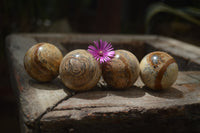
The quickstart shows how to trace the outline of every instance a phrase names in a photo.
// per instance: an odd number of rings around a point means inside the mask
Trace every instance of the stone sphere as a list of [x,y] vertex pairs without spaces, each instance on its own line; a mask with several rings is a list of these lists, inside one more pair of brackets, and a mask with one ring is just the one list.
[[50,81],[57,77],[59,73],[59,66],[63,56],[60,50],[55,46],[51,44],[47,43],[38,43],[30,48],[26,53],[24,57],[24,65],[25,69],[30,76],[34,79],[41,82],[45,82]]
[[103,66],[103,78],[107,84],[113,88],[119,89],[123,89],[131,87],[135,82],[137,79],[139,75],[140,70],[139,68],[139,64],[138,60],[135,55],[128,51],[124,50],[117,50],[116,49],[114,58],[112,58],[110,62],[105,63]]
[[88,51],[80,49],[69,52],[65,57],[64,57],[62,61],[59,69],[60,77],[67,88],[77,91],[83,91],[91,89],[97,84],[101,76],[102,72],[100,65]]
[[155,52],[150,53],[143,58],[140,63],[140,69],[141,73],[140,74],[142,80],[146,86],[154,90],[166,89],[168,88],[176,81],[178,73],[178,66],[174,58],[168,54],[164,52],[157,51]]

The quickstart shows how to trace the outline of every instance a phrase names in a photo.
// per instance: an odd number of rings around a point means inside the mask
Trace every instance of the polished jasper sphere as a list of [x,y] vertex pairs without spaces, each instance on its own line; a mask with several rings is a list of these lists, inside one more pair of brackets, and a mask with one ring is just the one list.
[[103,67],[103,77],[106,83],[113,88],[119,89],[123,89],[131,87],[137,79],[139,75],[140,70],[139,67],[139,63],[135,55],[128,51],[124,50],[116,50],[115,52],[115,56],[111,61],[104,64]]
[[91,89],[96,85],[100,78],[102,73],[101,69],[99,64],[89,52],[85,50],[77,49],[79,50],[76,50],[72,51],[65,56],[62,61],[59,69],[60,77],[65,85],[69,88],[76,91],[83,91]]
[[140,74],[142,80],[146,86],[154,90],[157,90],[169,88],[172,84],[176,81],[178,73],[178,66],[176,62],[173,57],[168,54],[164,52],[157,51],[155,52],[150,53],[144,57],[141,61],[140,66],[141,73]]
[[30,76],[34,79],[41,82],[45,82],[50,81],[57,77],[59,73],[59,66],[61,61],[63,57],[61,51],[55,46],[51,44],[47,43],[38,43],[30,48],[26,53],[24,57],[24,65],[25,69]]

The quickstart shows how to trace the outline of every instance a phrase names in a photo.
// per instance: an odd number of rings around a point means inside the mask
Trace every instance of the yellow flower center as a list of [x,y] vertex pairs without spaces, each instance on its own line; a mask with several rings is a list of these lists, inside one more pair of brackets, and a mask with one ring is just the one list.
[[103,56],[101,55],[103,55],[103,51],[101,51],[103,50],[99,51],[99,55]]

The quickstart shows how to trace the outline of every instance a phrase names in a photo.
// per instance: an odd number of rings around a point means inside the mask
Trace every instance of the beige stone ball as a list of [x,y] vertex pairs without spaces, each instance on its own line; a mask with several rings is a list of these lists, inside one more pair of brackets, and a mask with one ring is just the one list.
[[141,61],[140,64],[140,75],[142,80],[145,85],[151,89],[156,90],[166,89],[170,87],[176,80],[178,75],[178,66],[174,58],[168,54],[164,52],[158,51],[147,54]]

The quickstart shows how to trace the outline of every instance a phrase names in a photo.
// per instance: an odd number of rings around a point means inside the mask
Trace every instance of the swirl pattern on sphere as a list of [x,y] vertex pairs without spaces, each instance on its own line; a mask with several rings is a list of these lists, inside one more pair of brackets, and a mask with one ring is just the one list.
[[67,54],[63,59],[60,66],[60,76],[63,82],[68,88],[79,91],[84,90],[88,90],[94,87],[97,83],[98,82],[101,75],[101,71],[100,66],[90,53],[85,50],[84,50],[78,49],[80,50],[75,50]]

